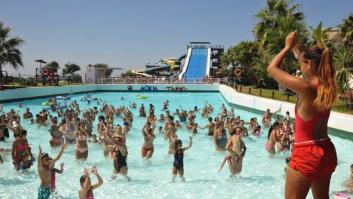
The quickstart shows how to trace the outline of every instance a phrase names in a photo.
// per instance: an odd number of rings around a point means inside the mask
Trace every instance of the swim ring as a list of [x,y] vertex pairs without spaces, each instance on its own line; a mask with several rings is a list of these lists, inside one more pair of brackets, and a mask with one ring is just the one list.
[[49,102],[44,102],[43,101],[42,106],[49,106]]
[[147,96],[142,95],[138,95],[137,94],[136,99],[147,99],[149,97]]

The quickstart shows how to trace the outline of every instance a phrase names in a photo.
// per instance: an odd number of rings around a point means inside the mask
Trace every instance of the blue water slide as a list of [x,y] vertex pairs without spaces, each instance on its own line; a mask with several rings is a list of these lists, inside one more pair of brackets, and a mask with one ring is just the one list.
[[203,78],[206,74],[207,63],[208,53],[208,49],[206,48],[192,48],[191,54],[190,56],[188,65],[183,77],[183,78],[187,79],[196,78]]

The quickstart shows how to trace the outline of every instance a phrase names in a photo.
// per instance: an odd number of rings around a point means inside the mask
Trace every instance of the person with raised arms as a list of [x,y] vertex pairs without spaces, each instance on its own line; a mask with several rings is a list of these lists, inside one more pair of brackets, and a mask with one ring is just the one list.
[[192,147],[192,138],[190,135],[189,140],[189,145],[186,147],[182,147],[182,142],[180,139],[176,140],[175,144],[175,148],[174,159],[172,170],[173,177],[172,181],[174,181],[178,173],[182,180],[183,181],[185,181],[184,174],[184,162],[183,160],[184,156],[184,152]]
[[41,146],[39,146],[38,165],[38,172],[41,182],[40,186],[38,190],[38,199],[47,199],[50,197],[51,191],[51,170],[54,166],[56,162],[60,159],[67,145],[65,143],[61,148],[61,149],[58,155],[54,159],[50,158],[48,154],[47,153],[43,153],[42,150]]
[[[310,189],[315,199],[328,199],[331,176],[337,165],[337,157],[335,147],[328,136],[327,125],[330,114],[331,107],[337,96],[337,88],[335,78],[335,69],[332,63],[331,49],[317,44],[309,47],[301,52],[296,32],[292,32],[286,37],[285,46],[273,59],[267,68],[268,74],[280,84],[297,93],[299,97],[295,109],[295,141],[293,145],[292,157],[287,172],[285,191],[285,199],[297,198],[305,198]],[[283,59],[291,52],[292,49],[300,65],[300,70],[304,75],[304,79],[293,76],[281,68]]]
[[92,185],[91,182],[89,175],[89,170],[85,168],[84,170],[84,174],[80,177],[80,182],[81,188],[79,192],[78,191],[79,199],[94,199],[93,190],[99,187],[103,184],[103,181],[101,177],[98,173],[96,166],[93,166],[91,170],[92,174],[94,174],[98,180],[98,182],[97,183]]

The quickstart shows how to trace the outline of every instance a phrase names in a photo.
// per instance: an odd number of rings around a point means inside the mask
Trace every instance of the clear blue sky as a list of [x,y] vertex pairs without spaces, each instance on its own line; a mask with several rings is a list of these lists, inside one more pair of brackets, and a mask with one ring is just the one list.
[[[33,73],[37,63],[32,61],[39,58],[49,61],[56,60],[61,66],[68,62],[73,62],[79,64],[84,69],[86,65],[99,62],[127,68],[143,68],[145,63],[158,61],[161,57],[172,56],[177,57],[185,53],[187,43],[191,41],[209,41],[215,44],[222,44],[227,48],[243,40],[253,40],[252,29],[256,21],[254,16],[265,4],[265,0],[135,0],[124,1],[120,0],[106,0],[102,1],[84,0],[24,0],[0,0],[0,21],[13,28],[12,35],[22,37],[26,43],[21,47],[25,67],[18,72],[28,74]],[[336,26],[347,16],[353,12],[353,0],[297,0],[294,2],[301,3],[307,24],[315,26],[322,20],[326,27]]]

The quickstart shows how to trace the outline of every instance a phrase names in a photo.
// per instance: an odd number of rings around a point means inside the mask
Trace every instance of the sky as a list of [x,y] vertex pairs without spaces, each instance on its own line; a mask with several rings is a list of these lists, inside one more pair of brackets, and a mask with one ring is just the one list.
[[[120,67],[128,69],[144,68],[145,63],[156,63],[163,57],[178,57],[186,53],[186,45],[191,41],[208,41],[214,44],[222,44],[226,49],[244,40],[253,40],[252,30],[257,21],[254,15],[265,6],[266,0],[130,0],[126,1],[120,0],[33,0],[29,1],[17,0],[0,0],[0,20],[13,29],[10,36],[18,36],[26,42],[20,49],[23,54],[24,67],[16,71],[8,67],[3,68],[14,75],[20,73],[24,75],[33,74],[38,64],[32,60],[43,59],[49,62],[55,60],[63,67],[65,63],[71,62],[80,65],[83,72],[88,64],[106,63],[113,67]],[[334,27],[341,23],[342,19],[353,13],[353,0],[297,0],[293,1],[302,5],[300,9],[305,15],[305,20],[308,26],[316,26],[321,20],[326,27]]]

